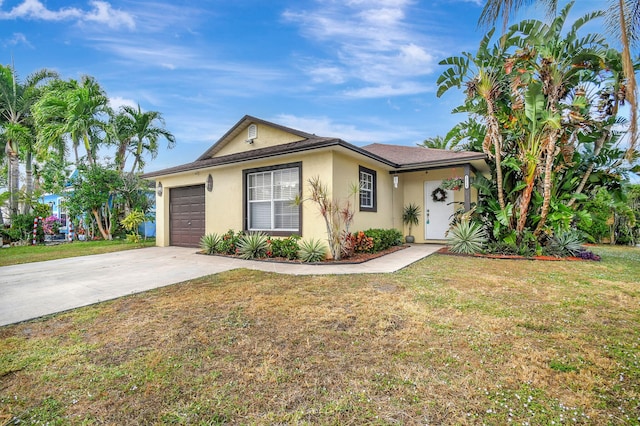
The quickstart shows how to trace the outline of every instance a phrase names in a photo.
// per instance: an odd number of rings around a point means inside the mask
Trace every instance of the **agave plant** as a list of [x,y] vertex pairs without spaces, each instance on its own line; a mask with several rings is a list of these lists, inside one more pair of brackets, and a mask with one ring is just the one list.
[[449,229],[448,243],[450,251],[455,253],[472,254],[481,252],[484,248],[487,241],[487,234],[481,226],[480,224],[467,220],[463,220]]
[[582,237],[579,232],[573,231],[563,231],[555,234],[551,243],[560,255],[565,256],[575,256],[579,255],[582,250],[582,245],[584,241]]
[[326,247],[322,241],[314,239],[302,241],[300,244],[300,249],[298,252],[298,257],[304,262],[318,262],[324,260],[326,257]]
[[211,234],[206,234],[201,237],[200,242],[200,247],[205,253],[210,255],[215,254],[218,250],[218,248],[222,239],[218,234],[213,233]]
[[252,259],[265,257],[268,247],[269,236],[261,232],[251,232],[241,236],[236,245],[239,256],[244,259]]

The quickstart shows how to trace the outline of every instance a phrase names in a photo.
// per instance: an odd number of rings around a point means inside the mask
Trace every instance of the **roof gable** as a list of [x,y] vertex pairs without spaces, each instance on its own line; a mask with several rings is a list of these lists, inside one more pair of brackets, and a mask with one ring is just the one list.
[[[145,174],[145,178],[156,177],[206,168],[322,149],[340,149],[355,155],[370,159],[389,168],[391,172],[403,172],[448,167],[464,164],[470,164],[478,170],[484,173],[488,171],[485,154],[480,152],[455,151],[375,143],[361,148],[337,138],[321,137],[246,115],[212,146],[194,162]],[[247,130],[251,124],[257,125],[257,133],[252,141],[247,140],[248,134]]]
[[[238,122],[210,148],[197,159],[197,161],[209,159],[215,157],[224,156],[262,149],[303,140],[315,138],[317,136],[294,129],[247,115],[246,115]],[[248,131],[250,125],[255,125],[254,129],[257,133],[250,138]]]

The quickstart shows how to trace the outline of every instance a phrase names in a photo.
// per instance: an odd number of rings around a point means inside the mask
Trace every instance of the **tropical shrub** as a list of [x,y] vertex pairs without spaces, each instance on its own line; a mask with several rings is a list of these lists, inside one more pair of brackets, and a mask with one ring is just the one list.
[[487,241],[487,237],[486,233],[480,224],[464,220],[455,225],[449,230],[448,243],[450,250],[455,253],[473,254],[482,252]]
[[373,242],[373,246],[370,252],[377,252],[385,250],[391,247],[401,245],[402,243],[402,234],[400,230],[394,229],[369,229],[364,232],[366,236],[372,238]]
[[[6,231],[6,235],[10,238],[12,242],[21,241],[31,241],[33,237],[33,223],[36,216],[31,214],[17,214],[11,216],[11,228]],[[44,232],[42,224],[42,221],[39,221],[36,232],[36,242],[41,243],[44,241]]]
[[298,242],[301,237],[297,235],[293,235],[286,238],[281,239],[275,238],[270,238],[268,241],[269,247],[267,253],[267,257],[278,257],[293,260],[298,258],[298,252],[300,248]]
[[[310,200],[316,203],[321,214],[325,222],[327,233],[327,240],[332,257],[336,260],[340,259],[344,251],[347,241],[345,237],[349,234],[349,227],[353,221],[355,200],[360,187],[356,184],[351,185],[348,198],[344,200],[335,199],[330,196],[327,185],[322,183],[318,175],[308,180],[310,195]],[[298,197],[295,202],[299,204],[304,201]]]
[[225,254],[236,254],[237,244],[239,239],[242,235],[242,232],[235,234],[233,230],[229,230],[221,236],[221,240],[218,247],[218,253]]
[[205,254],[211,255],[217,253],[221,244],[222,239],[219,234],[214,233],[206,234],[201,237],[200,242],[200,247]]
[[352,256],[356,253],[369,253],[373,252],[373,248],[374,244],[372,238],[365,235],[364,231],[359,231],[355,233],[347,233],[343,238],[344,242],[342,246],[342,257],[347,258]]
[[582,245],[584,241],[584,239],[580,233],[576,231],[566,231],[564,232],[559,232],[554,235],[547,246],[545,252],[550,255],[561,257],[573,256],[577,256],[583,249]]
[[61,224],[60,220],[56,215],[52,215],[45,218],[42,225],[44,233],[48,235],[53,235],[58,234]]
[[309,240],[304,240],[300,242],[300,249],[298,253],[298,258],[304,262],[319,262],[325,260],[326,256],[326,247],[322,241],[314,239]]
[[145,222],[146,218],[145,214],[139,210],[134,210],[125,217],[125,218],[120,221],[120,224],[128,231],[127,237],[127,241],[132,242],[139,242],[140,238],[138,231],[140,225]]
[[269,246],[268,243],[269,237],[265,234],[261,232],[253,232],[241,235],[236,244],[236,252],[242,259],[253,259],[265,257]]

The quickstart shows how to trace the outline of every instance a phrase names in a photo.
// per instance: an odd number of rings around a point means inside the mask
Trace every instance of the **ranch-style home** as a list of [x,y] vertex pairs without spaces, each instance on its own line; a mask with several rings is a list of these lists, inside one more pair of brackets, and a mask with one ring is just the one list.
[[[201,236],[207,233],[224,233],[229,230],[260,231],[275,236],[300,235],[304,239],[326,239],[326,227],[317,205],[309,199],[309,180],[316,177],[326,186],[333,199],[343,202],[350,198],[350,188],[360,187],[355,197],[352,231],[374,228],[397,228],[406,235],[408,230],[402,220],[403,207],[411,202],[421,207],[420,224],[411,229],[417,243],[438,242],[443,240],[454,210],[463,207],[468,210],[477,195],[469,183],[475,174],[488,172],[484,154],[374,143],[361,148],[334,137],[322,137],[246,115],[194,162],[146,174],[145,178],[156,180],[156,241],[158,246],[179,246],[198,247]],[[464,183],[459,190],[441,190],[441,180],[460,176]],[[293,203],[298,194],[304,202]]]

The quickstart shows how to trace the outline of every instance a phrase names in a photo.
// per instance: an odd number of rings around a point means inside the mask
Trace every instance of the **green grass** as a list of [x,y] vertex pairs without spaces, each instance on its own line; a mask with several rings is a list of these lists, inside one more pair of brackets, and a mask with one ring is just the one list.
[[640,425],[640,248],[595,247],[603,262],[548,262],[486,259],[435,254],[395,274],[336,276],[287,276],[248,270],[231,271],[0,329],[0,423],[41,424],[327,424],[332,425],[453,424],[575,424]]
[[148,239],[137,243],[129,243],[123,240],[102,241],[80,242],[66,243],[48,246],[43,245],[29,246],[20,246],[4,248],[0,248],[0,267],[5,266],[50,260],[89,255],[107,253],[146,247],[155,246],[155,239]]

